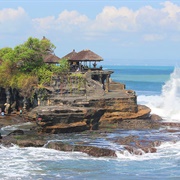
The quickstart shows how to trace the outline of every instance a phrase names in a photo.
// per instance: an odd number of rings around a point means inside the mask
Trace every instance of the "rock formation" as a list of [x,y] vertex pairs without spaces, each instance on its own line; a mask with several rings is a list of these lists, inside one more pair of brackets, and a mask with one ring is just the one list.
[[[34,98],[38,98],[37,99],[28,104],[28,100],[24,101],[24,98],[18,96],[18,92],[10,89],[8,91],[8,100],[12,110],[13,104],[15,104],[13,110],[17,109],[20,104],[24,111],[26,107],[29,107],[30,111],[22,116],[25,119],[36,121],[42,132],[50,133],[79,132],[87,130],[96,130],[103,127],[107,127],[108,125],[121,124],[121,121],[135,119],[148,119],[150,114],[150,109],[145,106],[137,104],[137,96],[133,90],[126,90],[124,85],[120,83],[109,81],[109,77],[112,72],[110,71],[95,71],[89,72],[89,71],[84,74],[77,74],[69,75],[65,74],[63,77],[59,76],[54,76],[50,85],[39,91]],[[158,119],[155,115],[151,119]],[[3,95],[6,91],[2,91]],[[26,101],[26,105],[22,103]]]
[[28,114],[29,118],[33,118],[36,119],[38,125],[42,128],[42,132],[55,133],[74,132],[78,132],[86,130],[94,130],[104,126],[104,125],[117,123],[127,119],[137,119],[149,118],[150,110],[147,106],[137,105],[136,96],[133,91],[119,90],[120,91],[109,92],[102,96],[96,97],[98,96],[82,97],[75,98],[69,97],[59,99],[58,104],[49,106],[39,106],[35,108]]

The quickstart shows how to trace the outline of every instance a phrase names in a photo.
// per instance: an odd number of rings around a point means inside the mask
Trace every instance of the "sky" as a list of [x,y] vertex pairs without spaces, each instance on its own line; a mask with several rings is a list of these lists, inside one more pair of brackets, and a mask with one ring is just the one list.
[[103,64],[112,65],[163,65],[180,66],[180,1],[142,0],[63,0],[0,0],[0,48],[7,47],[14,47],[17,45],[22,44],[30,37],[42,39],[44,36],[52,42],[56,47],[55,52],[57,56],[62,57],[69,53],[74,49],[78,52],[85,49],[89,49],[99,55],[104,59]]

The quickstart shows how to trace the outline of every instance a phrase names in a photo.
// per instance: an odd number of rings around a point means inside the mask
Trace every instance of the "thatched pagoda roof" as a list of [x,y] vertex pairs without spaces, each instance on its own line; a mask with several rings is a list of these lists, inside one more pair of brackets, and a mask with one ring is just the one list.
[[45,63],[53,63],[56,64],[54,63],[59,63],[60,59],[59,57],[58,57],[54,54],[46,54],[48,55],[44,55],[43,60]]
[[73,51],[69,53],[60,59],[65,59],[69,60],[70,59],[78,53],[73,49]]
[[103,58],[96,54],[90,50],[83,50],[75,54],[70,58],[67,60],[72,61],[103,61]]

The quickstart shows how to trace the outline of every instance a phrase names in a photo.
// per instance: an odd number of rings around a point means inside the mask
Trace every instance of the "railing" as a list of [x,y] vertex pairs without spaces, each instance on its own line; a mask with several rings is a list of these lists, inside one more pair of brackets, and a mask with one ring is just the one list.
[[77,71],[82,72],[87,72],[88,70],[95,71],[99,71],[97,70],[101,71],[102,70],[102,66],[98,67],[100,68],[95,67],[91,68],[92,67],[85,67],[77,68],[79,67],[75,68],[71,68],[70,71],[71,72],[79,72]]

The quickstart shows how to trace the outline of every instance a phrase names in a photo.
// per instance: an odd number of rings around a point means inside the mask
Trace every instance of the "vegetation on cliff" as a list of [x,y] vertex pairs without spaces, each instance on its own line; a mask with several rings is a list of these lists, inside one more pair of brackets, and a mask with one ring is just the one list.
[[52,75],[56,74],[61,74],[69,70],[69,66],[67,60],[61,60],[59,66],[53,65],[55,64],[48,65],[43,61],[43,57],[54,52],[55,47],[49,40],[45,39],[39,40],[40,39],[30,37],[24,44],[17,45],[16,47],[12,48],[7,47],[0,49],[0,63],[1,61],[0,70],[0,87],[5,88],[10,88],[19,90],[22,96],[27,98],[31,97],[35,89],[42,88],[50,83]]

